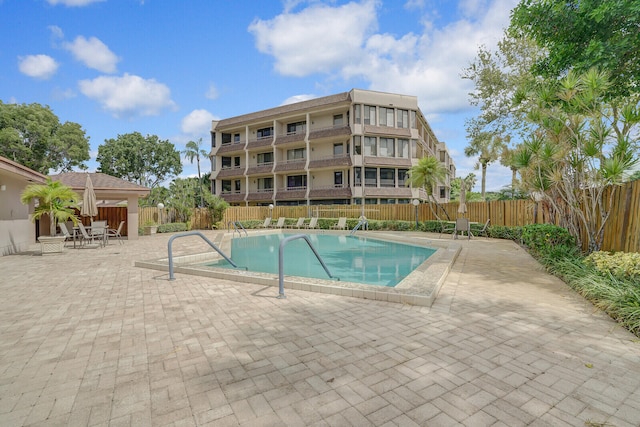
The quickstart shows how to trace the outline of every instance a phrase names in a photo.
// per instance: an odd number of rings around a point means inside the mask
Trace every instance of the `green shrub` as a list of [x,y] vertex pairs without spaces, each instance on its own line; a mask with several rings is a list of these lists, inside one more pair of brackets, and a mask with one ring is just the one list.
[[572,247],[576,247],[576,239],[564,228],[551,224],[534,224],[524,226],[522,232],[522,242],[532,251],[541,255],[550,254],[557,250],[556,247],[564,246],[563,251],[567,250]]
[[158,233],[163,233],[180,232],[187,231],[189,227],[187,223],[183,223],[179,222],[180,223],[171,223],[163,224],[158,226]]
[[585,264],[592,267],[601,274],[614,276],[619,279],[631,279],[640,282],[640,253],[626,253],[622,252],[612,253],[601,251],[592,253],[584,259]]

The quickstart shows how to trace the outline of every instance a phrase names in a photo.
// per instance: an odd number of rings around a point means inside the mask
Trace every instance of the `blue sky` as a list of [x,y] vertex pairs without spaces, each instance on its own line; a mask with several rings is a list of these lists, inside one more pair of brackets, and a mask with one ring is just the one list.
[[[103,140],[136,131],[169,140],[181,151],[189,140],[203,139],[203,148],[209,150],[211,120],[231,117],[306,99],[343,92],[355,88],[414,95],[439,139],[448,143],[460,177],[473,171],[480,178],[480,170],[474,170],[475,159],[464,157],[466,119],[478,113],[468,104],[469,82],[459,78],[462,71],[475,57],[479,45],[494,47],[508,24],[510,11],[518,0],[261,0],[181,0],[0,0],[0,99],[5,103],[38,103],[50,106],[60,120],[79,123],[90,138],[92,160],[88,164],[90,171],[96,170],[95,155]],[[487,190],[496,190],[510,182],[510,171],[496,164],[488,169]],[[196,176],[196,167],[184,159],[183,176]],[[205,159],[203,170],[209,172],[211,164]]]

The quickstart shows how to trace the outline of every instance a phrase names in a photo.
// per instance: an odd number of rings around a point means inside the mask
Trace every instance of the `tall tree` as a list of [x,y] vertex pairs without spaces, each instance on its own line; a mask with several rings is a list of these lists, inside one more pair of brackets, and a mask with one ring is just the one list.
[[580,243],[584,242],[589,252],[600,249],[605,226],[612,208],[614,192],[607,187],[621,184],[627,171],[637,162],[637,153],[633,150],[638,141],[638,134],[634,131],[640,123],[640,116],[636,102],[621,106],[622,115],[620,119],[613,116],[613,110],[606,97],[611,83],[605,74],[594,69],[580,75],[571,71],[562,79],[530,94],[532,109],[528,119],[537,127],[515,154],[514,163],[519,168],[523,185],[532,195],[546,203],[560,225],[568,229]]
[[120,178],[148,187],[153,188],[166,180],[178,175],[182,172],[180,153],[169,140],[161,140],[155,135],[142,136],[138,131],[128,134],[120,135],[115,139],[108,139],[98,149],[97,161],[100,165],[99,171]]
[[75,167],[86,169],[85,162],[89,160],[89,139],[79,124],[71,122],[60,123],[59,119],[48,106],[43,106],[37,103],[29,104],[5,104],[0,101],[0,155],[6,157],[41,173],[46,174],[51,170],[66,172]]
[[572,69],[579,73],[585,72],[594,66],[610,74],[612,85],[606,95],[611,97],[624,96],[640,92],[640,3],[636,0],[521,0],[517,7],[513,9],[509,31],[515,38],[524,35],[531,38],[549,53],[535,62],[533,72],[544,77],[558,78]]
[[[429,202],[434,201],[437,208],[441,208],[449,220],[447,212],[440,206],[433,194],[433,189],[439,184],[444,183],[448,174],[448,168],[434,156],[425,156],[420,159],[417,165],[411,167],[408,172],[408,178],[405,185],[417,188],[422,188],[426,191]],[[439,219],[437,210],[429,203],[429,205],[435,217]]]
[[[202,137],[197,142],[193,141],[189,141],[182,152],[185,158],[189,160],[192,165],[195,158],[197,165],[198,181],[201,182],[202,181],[200,165],[200,158],[205,156],[205,158],[209,155],[205,150],[201,149]],[[204,206],[204,200],[203,195],[200,189],[200,207]]]
[[464,152],[467,157],[478,156],[476,167],[481,169],[481,195],[484,200],[485,197],[487,168],[489,164],[498,160],[504,146],[505,142],[498,136],[483,132],[479,134],[473,139],[472,139],[467,147],[465,147]]

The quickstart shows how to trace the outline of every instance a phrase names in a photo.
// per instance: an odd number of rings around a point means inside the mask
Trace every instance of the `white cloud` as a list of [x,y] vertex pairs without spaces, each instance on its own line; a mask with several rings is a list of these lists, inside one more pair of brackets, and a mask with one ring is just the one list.
[[37,55],[30,55],[23,57],[18,57],[18,66],[21,73],[33,78],[45,80],[53,76],[59,67],[58,63],[51,57],[43,54]]
[[116,72],[116,65],[120,60],[102,41],[95,37],[86,38],[82,36],[78,36],[73,42],[65,42],[63,45],[64,48],[72,53],[75,59],[83,63],[88,67],[106,73],[112,73]]
[[281,104],[282,105],[287,105],[312,99],[317,98],[317,96],[312,94],[298,94],[300,95],[295,95],[288,98],[284,100]]
[[49,4],[54,6],[60,4],[69,7],[80,7],[90,5],[90,4],[104,1],[106,0],[46,0]]
[[[478,47],[483,44],[491,49],[502,36],[504,27],[508,26],[510,12],[519,0],[462,0],[457,8],[462,17],[441,28],[432,26],[429,16],[415,18],[425,23],[420,34],[409,33],[397,35],[376,32],[378,1],[365,0],[334,7],[314,4],[296,13],[287,11],[268,21],[255,20],[248,29],[255,37],[257,49],[274,57],[276,71],[284,75],[305,76],[317,73],[338,73],[346,80],[359,78],[369,82],[369,89],[415,95],[419,98],[421,110],[427,114],[463,111],[469,108],[468,94],[472,89],[471,82],[460,78],[461,71],[476,57]],[[425,8],[424,13],[429,13],[424,1],[407,1],[405,7],[415,9]]]
[[64,38],[64,34],[61,28],[57,26],[53,25],[46,27],[50,30],[52,37],[54,37],[56,39],[62,39]]
[[284,75],[299,77],[319,72],[328,73],[352,61],[356,61],[366,35],[377,27],[376,14],[377,0],[366,0],[360,3],[353,2],[336,7],[331,7],[321,4],[314,4],[297,13],[284,13],[271,20],[254,20],[248,29],[255,37],[258,51],[274,56],[276,70]]
[[181,124],[181,129],[184,133],[195,136],[206,134],[208,134],[211,129],[211,124],[212,120],[220,120],[206,110],[202,109],[196,109],[183,118]]
[[209,99],[214,100],[218,98],[219,96],[219,92],[217,88],[214,84],[210,84],[205,95],[206,98]]
[[103,76],[90,80],[83,80],[79,82],[80,91],[86,96],[99,102],[103,109],[118,117],[154,116],[160,114],[165,108],[176,109],[175,103],[171,99],[170,90],[167,86],[152,79],[144,79],[138,76],[125,73],[122,77],[108,76]]

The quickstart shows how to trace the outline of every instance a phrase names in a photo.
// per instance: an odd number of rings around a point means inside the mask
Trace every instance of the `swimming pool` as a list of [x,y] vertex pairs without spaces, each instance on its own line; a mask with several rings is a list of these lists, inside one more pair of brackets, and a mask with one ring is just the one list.
[[[308,237],[334,277],[342,281],[380,286],[394,287],[431,256],[435,253],[436,249],[362,237],[328,234],[310,234]],[[277,233],[232,239],[230,257],[238,266],[245,267],[250,271],[278,274],[279,244],[284,238],[295,235]],[[328,279],[327,274],[304,239],[289,241],[284,249],[284,275],[322,279]],[[234,268],[224,259],[206,265],[211,267]]]

